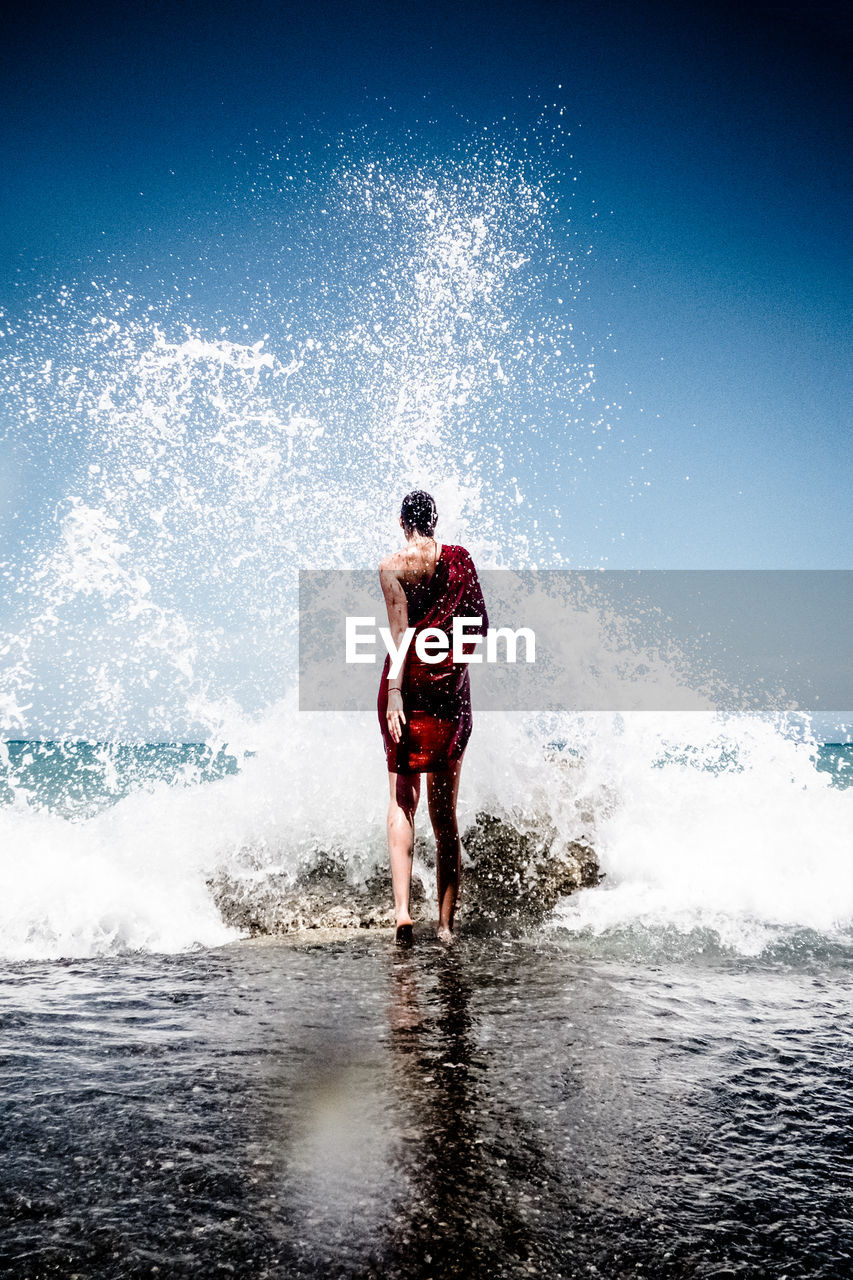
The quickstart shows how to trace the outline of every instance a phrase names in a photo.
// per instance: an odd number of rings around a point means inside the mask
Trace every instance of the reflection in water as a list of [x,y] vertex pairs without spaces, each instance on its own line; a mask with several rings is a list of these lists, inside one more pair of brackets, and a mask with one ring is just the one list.
[[531,1233],[519,1210],[518,1187],[512,1191],[501,1173],[508,1161],[494,1152],[495,1142],[504,1123],[519,1124],[511,1106],[489,1095],[485,1062],[472,1034],[471,989],[458,949],[439,953],[429,1008],[418,990],[424,979],[410,956],[394,956],[389,1017],[395,1095],[399,1098],[401,1170],[409,1187],[404,1209],[390,1227],[383,1251],[384,1273],[400,1271],[413,1276],[509,1275],[531,1255]]

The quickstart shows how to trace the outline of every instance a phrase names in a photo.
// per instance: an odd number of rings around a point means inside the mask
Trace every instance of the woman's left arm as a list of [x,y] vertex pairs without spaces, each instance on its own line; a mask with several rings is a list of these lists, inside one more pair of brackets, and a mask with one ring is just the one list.
[[[397,569],[393,564],[393,557],[383,562],[379,566],[380,581],[385,599],[389,625],[394,644],[399,649],[400,643],[408,628],[408,604]],[[406,722],[402,696],[402,686],[405,665],[393,679],[389,676],[386,718],[389,731],[394,742],[399,742],[402,734],[402,727]]]

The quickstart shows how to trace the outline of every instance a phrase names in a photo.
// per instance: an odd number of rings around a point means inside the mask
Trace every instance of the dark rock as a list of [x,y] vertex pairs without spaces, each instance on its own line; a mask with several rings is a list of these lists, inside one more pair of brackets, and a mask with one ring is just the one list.
[[[255,935],[288,933],[316,929],[356,929],[394,926],[394,919],[390,869],[377,869],[361,885],[349,882],[344,856],[324,852],[302,868],[295,878],[282,872],[242,874],[222,869],[207,883],[225,923]],[[415,878],[412,885],[413,915],[418,918],[417,908],[425,903],[426,896],[420,881]]]
[[[559,842],[555,828],[546,824],[522,831],[505,819],[481,812],[463,835],[464,863],[459,919],[474,928],[511,929],[541,923],[563,897],[578,889],[596,884],[600,877],[594,852],[588,844]],[[266,872],[248,859],[246,869],[220,870],[208,883],[225,923],[254,935],[291,933],[317,929],[391,928],[394,923],[391,878],[387,865],[377,869],[362,883],[351,883],[343,853],[320,851],[294,876],[276,871]],[[428,901],[421,880],[415,875],[412,886],[412,915],[417,921],[434,917],[434,897]],[[417,838],[415,856],[421,864],[434,865],[434,854],[426,839]]]
[[601,878],[595,853],[589,845],[581,842],[560,842],[554,827],[546,823],[523,832],[504,819],[480,812],[463,837],[463,846],[470,864],[464,874],[465,919],[490,927],[522,926],[542,923],[562,898],[579,889],[597,884]]

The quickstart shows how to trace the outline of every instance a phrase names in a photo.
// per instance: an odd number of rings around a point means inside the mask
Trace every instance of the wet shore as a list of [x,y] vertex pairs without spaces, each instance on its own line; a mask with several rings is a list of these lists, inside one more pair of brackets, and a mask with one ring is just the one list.
[[399,953],[385,930],[297,935],[177,956],[143,956],[49,964],[5,965],[2,1002],[3,1273],[20,1277],[377,1277],[381,1276],[838,1277],[850,1266],[849,1195],[851,1185],[848,1027],[853,993],[847,956],[802,964],[698,954],[688,961],[657,963],[543,933],[518,939],[464,936],[448,951],[421,928],[413,951]]

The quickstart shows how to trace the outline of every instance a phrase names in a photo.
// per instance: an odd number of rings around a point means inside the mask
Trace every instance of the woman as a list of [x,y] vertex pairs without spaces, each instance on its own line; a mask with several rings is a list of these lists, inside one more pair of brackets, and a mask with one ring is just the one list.
[[[415,629],[402,670],[390,679],[390,657],[386,657],[379,693],[378,709],[389,773],[390,797],[387,826],[395,904],[396,942],[403,947],[412,944],[412,923],[409,906],[414,836],[414,818],[420,796],[421,774],[426,773],[429,812],[437,847],[438,936],[443,942],[451,942],[460,875],[460,849],[456,815],[457,794],[462,760],[472,727],[468,664],[453,662],[451,649],[436,662],[426,663],[415,653],[418,632],[433,627],[446,634],[451,647],[453,617],[480,619],[479,633],[485,635],[489,623],[474,564],[465,548],[440,544],[433,536],[438,514],[431,495],[415,490],[403,499],[400,520],[407,545],[380,562],[379,571],[393,640],[397,648],[408,627]],[[465,630],[473,636],[479,628],[470,624]],[[475,641],[465,647],[470,652]]]

